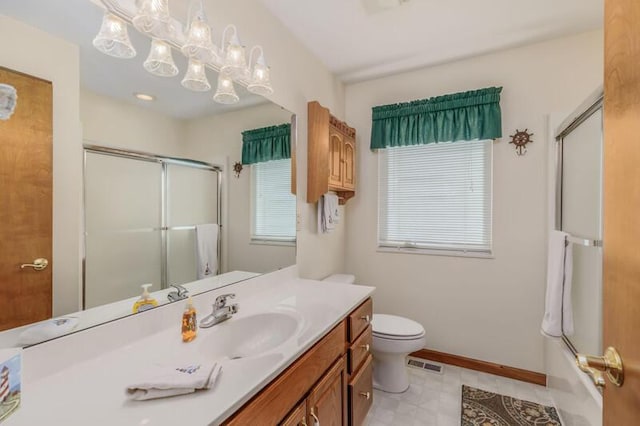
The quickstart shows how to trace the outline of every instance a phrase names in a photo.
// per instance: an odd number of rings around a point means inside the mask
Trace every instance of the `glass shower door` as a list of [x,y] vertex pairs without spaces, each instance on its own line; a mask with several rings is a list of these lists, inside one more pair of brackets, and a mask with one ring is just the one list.
[[[205,168],[170,163],[166,165],[167,205],[167,284],[180,284],[197,280],[197,262],[195,224],[219,224],[218,192],[219,188],[218,172],[209,168]],[[220,274],[220,246],[218,242],[218,266],[216,274]]]
[[151,291],[159,290],[161,286],[162,256],[161,245],[162,163],[103,154],[86,150],[85,158],[85,272],[84,305],[85,309],[137,296],[142,293],[141,284],[152,283]]

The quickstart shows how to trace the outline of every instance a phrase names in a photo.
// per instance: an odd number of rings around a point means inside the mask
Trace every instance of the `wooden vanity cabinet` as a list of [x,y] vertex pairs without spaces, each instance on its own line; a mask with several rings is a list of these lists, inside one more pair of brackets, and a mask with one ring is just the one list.
[[239,410],[222,425],[243,426],[249,425],[254,426],[313,426],[319,424],[323,426],[361,426],[372,403],[371,355],[366,344],[371,338],[371,327],[368,323],[361,327],[351,326],[352,318],[357,319],[370,313],[372,308],[371,299],[367,299],[303,355]]
[[371,406],[373,401],[372,372],[372,355],[368,355],[364,363],[352,377],[348,386],[350,425],[362,425]]
[[281,422],[280,426],[308,426],[306,419],[307,419],[307,403],[306,399],[305,399],[295,407],[289,415]]
[[319,383],[314,387],[307,398],[308,414],[308,423],[312,425],[316,423],[323,425],[334,426],[347,425],[347,379],[346,358],[343,356],[323,377]]
[[323,107],[318,102],[314,101],[308,104],[308,159],[307,202],[312,203],[317,202],[321,196],[330,191],[335,191],[339,196],[340,204],[344,204],[347,200],[355,195],[356,154],[355,129],[331,115],[328,109]]

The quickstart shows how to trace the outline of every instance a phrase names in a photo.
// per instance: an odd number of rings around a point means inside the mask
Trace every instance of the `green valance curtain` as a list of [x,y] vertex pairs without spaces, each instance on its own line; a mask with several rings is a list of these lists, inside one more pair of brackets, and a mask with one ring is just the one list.
[[266,127],[242,132],[243,141],[242,152],[242,164],[249,164],[291,158],[291,146],[290,142],[291,124],[287,123],[281,125]]
[[435,97],[411,102],[380,106],[372,108],[372,118],[371,149],[445,142],[494,139],[502,136],[500,100],[501,86]]

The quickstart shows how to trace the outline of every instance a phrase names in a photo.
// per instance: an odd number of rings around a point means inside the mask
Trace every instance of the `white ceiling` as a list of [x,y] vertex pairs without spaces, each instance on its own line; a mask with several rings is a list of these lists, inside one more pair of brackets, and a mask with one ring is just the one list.
[[[334,73],[345,82],[354,82],[480,54],[505,48],[603,27],[603,0],[361,0],[259,0]],[[386,9],[389,4],[398,6]]]
[[[137,53],[135,58],[126,60],[113,58],[98,51],[92,46],[92,41],[100,27],[103,11],[89,0],[0,0],[0,14],[7,15],[79,46],[81,86],[91,91],[138,105],[178,118],[186,119],[221,113],[267,102],[264,98],[247,92],[243,87],[236,85],[236,90],[240,98],[240,102],[232,106],[217,104],[212,99],[213,91],[202,93],[193,92],[183,88],[180,83],[186,69],[187,62],[183,55],[174,51],[174,59],[181,73],[177,76],[172,78],[157,77],[148,73],[142,65],[149,51],[150,40],[130,27],[129,34]],[[156,96],[155,102],[139,101],[132,96],[135,91]],[[181,10],[182,2],[173,0],[171,4],[177,6],[172,12],[179,18],[186,14]],[[211,84],[215,90],[217,74],[211,71],[207,74]]]

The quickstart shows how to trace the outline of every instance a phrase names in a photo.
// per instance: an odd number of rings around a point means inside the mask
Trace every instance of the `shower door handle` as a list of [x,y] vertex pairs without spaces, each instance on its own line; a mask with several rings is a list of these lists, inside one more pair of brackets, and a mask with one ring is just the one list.
[[37,271],[40,271],[45,269],[48,265],[48,260],[44,258],[38,258],[33,261],[33,263],[23,264],[19,268],[24,269],[30,267]]

